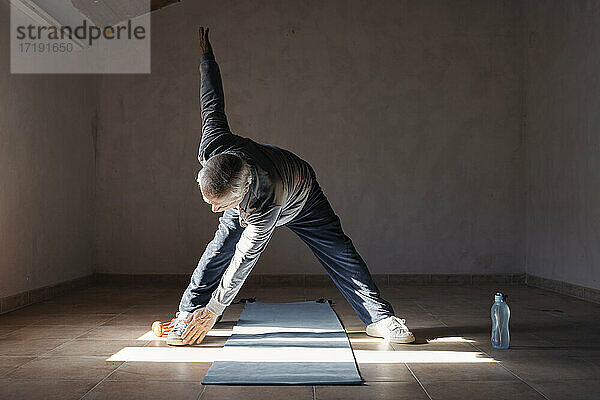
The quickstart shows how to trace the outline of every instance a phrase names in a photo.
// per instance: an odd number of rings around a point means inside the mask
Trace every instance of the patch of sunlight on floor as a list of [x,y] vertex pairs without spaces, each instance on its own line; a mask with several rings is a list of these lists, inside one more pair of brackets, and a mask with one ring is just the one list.
[[472,343],[476,342],[474,340],[470,340],[462,337],[439,337],[441,338],[430,339],[426,341],[429,343]]
[[384,339],[382,338],[349,338],[350,342],[353,343],[386,343],[388,342]]
[[[226,361],[249,362],[354,362],[353,354],[346,349],[328,348],[297,348],[283,347],[263,349],[254,347],[236,346],[232,348],[206,348],[191,346],[183,347],[126,347],[108,358],[107,361],[151,362],[203,362]],[[355,350],[354,355],[357,363],[364,364],[413,363],[493,363],[498,361],[479,352],[445,351],[381,351]]]
[[289,347],[279,346],[275,348],[264,348],[237,346],[218,348],[203,348],[185,346],[180,348],[166,347],[126,347],[113,355],[106,361],[185,362],[203,362],[226,361],[249,362],[354,362],[350,348],[325,348]]
[[494,363],[499,361],[489,357],[485,354],[480,352],[460,351],[431,351],[427,350],[409,351],[382,351],[354,350],[354,354],[358,363],[368,364],[371,363],[377,364],[386,363]]
[[[473,343],[476,341],[460,337],[439,337],[441,338],[428,339],[427,342],[436,344],[441,343]],[[231,336],[233,331],[230,329],[213,329],[207,333],[207,336],[218,337],[227,337]],[[350,342],[355,343],[384,343],[387,341],[382,338],[355,338],[349,337]],[[166,336],[160,337],[156,337],[151,330],[136,339],[145,341],[150,340],[166,340]],[[349,332],[348,333],[364,333],[364,331]]]
[[152,362],[213,362],[217,357],[217,353],[219,349],[211,348],[203,348],[184,346],[186,347],[125,347],[110,357],[105,361]]

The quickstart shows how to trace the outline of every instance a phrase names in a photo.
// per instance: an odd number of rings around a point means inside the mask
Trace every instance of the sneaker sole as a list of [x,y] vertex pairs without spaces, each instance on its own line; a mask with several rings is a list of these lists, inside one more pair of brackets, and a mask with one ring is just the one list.
[[184,346],[186,345],[181,338],[170,338],[172,339],[167,338],[166,343],[167,345],[174,346]]
[[402,344],[406,344],[411,343],[415,341],[415,337],[411,332],[410,336],[407,336],[403,338],[397,338],[387,339],[384,337],[371,332],[367,329],[365,333],[369,336],[374,337],[385,339],[392,343]]
[[406,344],[411,343],[415,341],[415,339],[414,335],[410,335],[405,338],[389,339],[389,342],[393,343],[402,344]]

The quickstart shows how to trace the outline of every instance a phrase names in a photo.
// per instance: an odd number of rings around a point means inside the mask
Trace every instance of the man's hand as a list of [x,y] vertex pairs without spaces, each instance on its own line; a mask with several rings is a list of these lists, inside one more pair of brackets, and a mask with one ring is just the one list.
[[197,344],[201,343],[208,332],[215,324],[218,316],[205,308],[200,308],[194,312],[188,321],[189,323],[182,337],[184,344]]
[[201,55],[207,52],[211,53],[212,52],[212,48],[210,44],[208,36],[209,32],[209,28],[200,27],[199,30],[199,45],[200,55]]

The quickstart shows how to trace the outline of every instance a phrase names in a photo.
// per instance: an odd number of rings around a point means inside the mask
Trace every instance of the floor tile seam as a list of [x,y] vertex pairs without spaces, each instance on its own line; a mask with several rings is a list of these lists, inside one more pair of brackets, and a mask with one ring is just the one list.
[[67,382],[75,382],[73,383],[82,382],[89,382],[91,377],[92,379],[93,377],[94,376],[90,376],[86,377],[72,378],[65,379],[61,378],[43,377],[27,378],[7,377],[8,379],[23,380],[36,381],[34,382],[43,381],[49,381],[54,382],[58,381]]
[[[534,359],[544,359],[544,357],[539,355],[538,353],[550,354],[553,353],[563,354],[566,358],[573,359],[579,359],[585,357],[574,353],[576,351],[589,351],[593,350],[589,348],[581,349],[571,346],[563,346],[559,347],[542,348],[538,347],[529,349],[530,353],[534,353],[529,355],[523,354],[514,354],[515,358],[508,359],[513,361],[523,360],[522,356],[523,357],[528,357],[529,360]],[[513,347],[508,348],[513,350]],[[515,348],[519,348],[516,345]]]
[[13,381],[29,381],[34,382],[45,381],[58,382],[62,382],[69,383],[67,382],[78,383],[86,380],[84,379],[86,378],[47,378],[43,377],[29,378],[14,377],[10,377],[6,376],[8,377],[3,377],[1,378],[6,380]]
[[72,358],[93,359],[106,359],[106,355],[57,355],[47,354],[49,355],[44,355],[37,357],[40,359],[49,359],[54,358],[63,359]]
[[[10,327],[8,332],[4,333],[4,335],[9,335],[12,333],[14,333],[21,330],[21,329],[30,327],[31,325],[30,323],[29,325],[27,324],[23,325],[17,324],[11,325],[9,324]],[[16,326],[18,325],[18,329]]]
[[121,378],[119,379],[111,377],[107,377],[104,382],[128,382],[145,383],[152,382],[167,383],[167,382],[184,384],[189,383],[198,383],[197,379],[193,380],[193,379],[184,380],[162,379],[144,379],[140,378],[136,379],[125,379]]
[[[105,312],[91,312],[80,309],[81,310],[74,309],[67,311],[61,310],[61,312],[48,312],[43,310],[39,310],[33,309],[34,316],[69,316],[75,313],[81,314],[98,315],[114,315],[120,313],[115,311]],[[53,304],[50,306],[57,307],[63,307],[59,304]],[[78,307],[80,308],[86,307],[82,305]],[[113,309],[115,308],[111,307]]]
[[[39,353],[40,354],[35,354],[34,358],[21,365],[18,366],[8,371],[3,375],[5,376],[9,376],[7,375],[12,374],[30,363],[42,358],[48,358],[44,356],[59,348],[67,343],[69,343],[75,340],[77,338],[72,338],[72,339],[66,341],[66,342],[62,343],[55,347],[45,352]],[[86,333],[92,330],[93,328],[85,332]],[[60,340],[62,339],[58,339],[56,340]]]
[[[5,336],[14,334],[24,329],[39,328],[45,328],[49,329],[54,328],[70,328],[75,327],[88,328],[92,327],[96,328],[103,325],[97,324],[40,324],[35,324],[26,327],[22,329],[18,329],[17,331],[12,331],[4,335]],[[147,325],[118,325],[121,326],[138,328],[147,327]],[[108,325],[111,326],[116,326],[114,325]]]
[[206,386],[202,384],[202,387],[196,399],[196,400],[200,400],[206,388]]
[[415,380],[421,388],[428,398],[429,400],[433,400],[433,399],[424,386],[413,371],[412,370],[407,363],[404,363],[405,366],[409,371]]
[[436,314],[432,313],[426,308],[419,303],[418,302],[416,299],[410,299],[424,314],[443,324],[447,327],[448,327],[446,323],[438,318]]
[[428,311],[419,303],[418,303],[416,299],[411,299],[410,301],[414,303],[417,307],[423,311],[423,312],[428,313]]
[[438,313],[427,311],[427,314],[433,317],[440,318],[457,318],[457,317],[469,319],[488,319],[489,321],[489,315],[468,314],[468,313],[461,312],[453,313]]
[[28,357],[26,358],[34,357],[31,355],[12,355],[0,354],[0,359],[3,358],[12,358],[19,357],[23,358]]
[[[450,326],[445,322],[435,315],[434,314],[430,314],[428,313],[433,319],[442,324],[443,324],[444,327],[450,329],[455,329],[454,328]],[[454,330],[452,331],[455,332]]]
[[19,325],[19,328],[10,331],[6,334],[12,334],[20,330],[34,326],[37,326],[34,324],[27,324],[23,325]]
[[[100,316],[107,319],[111,319],[118,314],[111,313],[109,314],[94,314],[88,313],[82,312],[84,313],[74,313],[64,314],[58,315],[44,314],[40,316],[32,316],[31,319],[38,319],[38,317],[42,317],[46,318],[50,320],[58,318],[64,318],[68,317],[71,319],[77,319],[78,317],[92,315],[96,316]],[[43,323],[35,322],[28,325],[28,327],[35,326],[55,326],[59,325],[66,326],[83,326],[95,325],[99,324],[95,322],[81,323]]]
[[[96,324],[96,325],[89,327],[89,329],[59,345],[54,348],[47,351],[43,353],[37,355],[36,359],[44,357],[44,358],[48,358],[44,356],[46,356],[50,353],[70,343],[74,342],[79,338],[84,335],[87,334],[97,328],[97,327],[103,325],[101,324]],[[107,322],[115,318],[119,315],[122,315],[120,314],[115,314],[113,317],[106,321],[104,322]],[[28,363],[24,364],[19,367],[22,367],[29,363],[28,361]],[[34,361],[35,360],[31,360],[30,362]],[[79,355],[75,355],[73,356],[77,356]],[[15,371],[11,371],[11,373],[13,372]],[[81,325],[76,325],[79,326]]]
[[[511,370],[500,360],[498,363],[498,365],[517,378],[517,379],[540,395],[545,399],[547,400],[551,400],[542,392],[527,382],[527,381]],[[472,343],[470,344],[481,352],[490,355],[478,347]]]
[[94,325],[92,328],[82,333],[74,338],[72,340],[79,339],[81,336],[86,335],[95,329],[99,327],[103,326],[107,323],[124,314],[126,312],[123,312],[116,314],[111,318],[99,324]]
[[116,314],[111,318],[107,320],[102,322],[102,323],[95,325],[95,328],[102,326],[106,326],[106,324],[125,314],[127,310],[120,313]]
[[409,383],[414,382],[414,380],[401,380],[390,378],[390,379],[370,380],[364,380],[364,383]]
[[590,381],[595,382],[600,384],[600,380],[592,378],[562,378],[558,380],[554,379],[550,380],[533,379],[529,381],[532,383],[538,384],[549,383],[572,382],[588,382]]
[[87,330],[79,335],[76,336],[68,340],[55,348],[50,350],[45,353],[40,354],[40,356],[43,356],[53,351],[58,349],[63,346],[69,343],[71,343],[77,340],[81,336],[90,332],[96,328],[96,326],[92,326],[94,327],[91,327]]
[[118,370],[124,365],[126,364],[126,361],[123,361],[123,362],[110,372],[104,377],[99,381],[91,388],[81,396],[79,400],[81,400],[95,389],[101,384],[105,381],[113,374]]
[[428,385],[438,383],[465,383],[480,382],[503,383],[517,383],[522,382],[511,374],[511,376],[506,379],[497,379],[499,378],[491,379],[480,379],[482,378],[477,379],[473,378],[474,379],[435,379],[429,380],[430,379],[420,380],[424,385]]

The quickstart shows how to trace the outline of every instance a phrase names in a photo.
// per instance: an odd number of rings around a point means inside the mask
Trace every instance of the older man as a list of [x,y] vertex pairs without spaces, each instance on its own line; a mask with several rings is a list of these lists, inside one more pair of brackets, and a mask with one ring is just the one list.
[[382,299],[365,263],[343,231],[339,220],[317,182],[315,173],[309,164],[289,151],[270,145],[260,144],[231,132],[226,118],[223,89],[219,70],[208,37],[208,28],[199,28],[199,37],[201,81],[200,94],[203,124],[199,155],[199,160],[203,167],[198,174],[198,183],[204,200],[211,205],[213,212],[223,212],[214,238],[208,245],[198,264],[182,297],[176,319],[166,341],[171,345],[199,344],[231,303],[271,238],[276,227],[285,225],[295,233],[308,245],[359,317],[367,325],[366,334],[385,338],[394,343],[407,343],[415,341],[404,320],[395,317],[391,304]]

